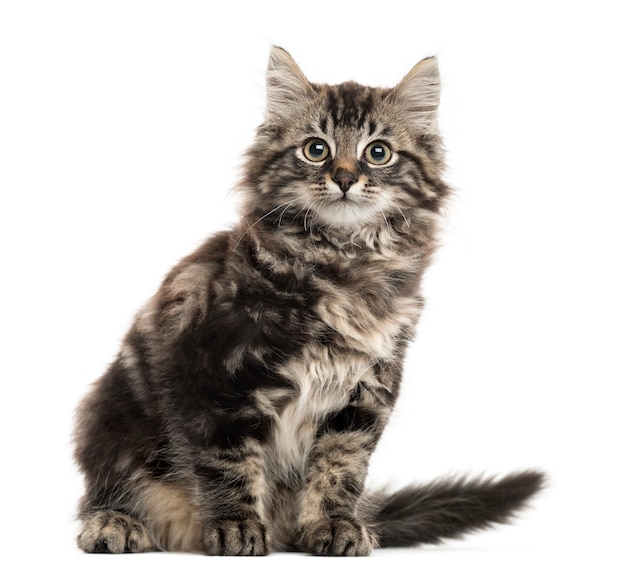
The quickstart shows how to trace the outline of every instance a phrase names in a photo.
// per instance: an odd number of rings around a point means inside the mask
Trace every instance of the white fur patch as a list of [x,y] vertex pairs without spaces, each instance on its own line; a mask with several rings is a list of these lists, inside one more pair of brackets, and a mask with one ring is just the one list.
[[374,196],[365,192],[365,186],[364,181],[359,180],[352,185],[345,195],[336,184],[327,175],[326,184],[321,194],[318,192],[314,193],[313,209],[319,219],[327,225],[339,229],[356,229],[381,218],[381,214],[388,208],[388,203],[384,194],[378,193]]
[[298,397],[290,402],[274,420],[273,469],[279,473],[294,473],[302,475],[305,471],[306,461],[314,442],[318,424],[324,416],[347,405],[351,393],[360,381],[373,379],[371,362],[364,357],[356,354],[348,354],[340,358],[332,357],[326,347],[317,344],[306,347],[302,354],[289,360],[280,370],[280,374],[294,383],[298,390]]
[[322,321],[342,336],[349,348],[366,354],[375,359],[391,359],[394,355],[397,344],[397,337],[407,327],[411,327],[416,323],[419,312],[417,301],[414,297],[397,298],[394,302],[395,312],[383,318],[375,316],[370,310],[366,301],[358,292],[345,292],[325,282],[321,290],[326,294],[321,297],[315,309]]

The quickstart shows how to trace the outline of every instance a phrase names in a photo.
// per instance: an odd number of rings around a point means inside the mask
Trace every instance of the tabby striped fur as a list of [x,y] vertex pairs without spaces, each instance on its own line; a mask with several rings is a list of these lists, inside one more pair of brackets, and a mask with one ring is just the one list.
[[[80,406],[76,434],[76,456],[86,480],[86,492],[81,504],[79,546],[87,552],[136,552],[156,549],[238,555],[259,555],[287,549],[330,555],[367,555],[377,545],[409,545],[455,535],[489,522],[505,520],[540,485],[541,475],[527,472],[501,483],[463,482],[442,488],[410,489],[391,497],[363,492],[369,459],[398,397],[403,358],[422,308],[420,284],[435,247],[438,214],[449,190],[441,178],[444,163],[435,119],[440,90],[436,60],[424,59],[393,89],[368,88],[351,82],[335,86],[311,84],[284,50],[273,48],[267,74],[268,102],[266,116],[247,155],[241,188],[245,198],[239,226],[215,235],[169,273],[159,290],[137,316],[115,361]],[[368,145],[383,140],[393,154],[388,162],[379,166],[363,158]],[[303,145],[314,137],[326,143],[329,157],[319,163],[307,157]],[[474,519],[459,519],[466,510],[458,505],[459,494],[476,501]],[[420,504],[429,512],[426,522],[438,523],[430,537],[419,520]],[[492,489],[500,497],[501,505],[488,501]],[[396,506],[411,508],[411,517]]]

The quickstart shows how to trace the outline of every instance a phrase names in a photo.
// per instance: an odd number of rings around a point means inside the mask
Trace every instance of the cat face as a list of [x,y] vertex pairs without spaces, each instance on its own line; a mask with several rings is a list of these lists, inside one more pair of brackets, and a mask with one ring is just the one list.
[[311,84],[288,54],[279,48],[273,48],[267,76],[268,99],[265,123],[259,129],[255,143],[248,153],[249,203],[279,224],[291,223],[303,226],[352,231],[370,225],[388,225],[389,219],[401,217],[406,220],[421,209],[435,209],[446,189],[438,178],[441,167],[439,139],[436,132],[436,112],[439,96],[437,64],[431,59],[422,61],[393,89],[372,88],[349,82],[334,86]]
[[[341,117],[335,106],[347,97],[345,86],[326,89],[325,102],[320,106],[321,114],[301,130],[300,142],[294,141],[294,153],[300,164],[293,165],[302,175],[302,182],[294,192],[307,204],[317,221],[335,228],[351,228],[363,225],[391,209],[394,203],[394,199],[390,184],[397,170],[393,168],[399,158],[395,150],[396,146],[384,132],[372,113],[366,114],[361,110],[364,116],[371,116],[367,122],[354,118]],[[364,102],[355,103],[356,97],[352,94],[354,105],[365,105]]]

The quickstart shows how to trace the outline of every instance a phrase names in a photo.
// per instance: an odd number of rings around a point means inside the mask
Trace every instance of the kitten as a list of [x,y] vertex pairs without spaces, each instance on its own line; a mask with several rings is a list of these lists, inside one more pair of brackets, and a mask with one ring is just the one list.
[[368,462],[396,401],[401,378],[403,357],[421,311],[420,282],[436,245],[437,215],[450,190],[442,180],[443,158],[436,120],[440,85],[436,60],[421,60],[394,89],[370,88],[350,82],[334,86],[310,83],[286,51],[273,47],[267,71],[267,114],[247,155],[241,187],[245,197],[240,225],[214,236],[171,271],[156,294],[138,314],[114,362],[79,407],[75,455],[86,480],[86,492],[81,502],[79,547],[87,552],[193,551],[214,555],[262,555],[271,551],[296,550],[318,555],[368,555],[373,548],[431,543],[507,519],[541,487],[543,475],[529,471],[494,480],[457,480],[407,488],[393,494],[363,491]]

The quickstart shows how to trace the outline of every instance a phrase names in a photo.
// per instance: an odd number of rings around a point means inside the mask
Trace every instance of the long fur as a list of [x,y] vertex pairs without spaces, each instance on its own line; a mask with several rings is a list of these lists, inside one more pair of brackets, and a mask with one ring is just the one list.
[[136,318],[115,360],[80,405],[76,429],[76,458],[85,477],[85,494],[81,502],[79,545],[86,552],[138,552],[158,549],[234,555],[258,555],[289,549],[324,555],[368,555],[374,547],[432,542],[508,519],[541,485],[541,475],[529,472],[494,481],[459,481],[403,490],[394,494],[366,494],[365,483],[369,459],[392,411],[400,388],[403,358],[422,310],[421,281],[436,246],[438,215],[450,191],[443,179],[443,154],[436,121],[440,77],[434,58],[417,64],[395,88],[372,88],[349,82],[335,86],[310,83],[286,51],[274,47],[267,70],[267,115],[248,151],[241,188],[244,199],[240,224],[213,236],[172,270]]
[[499,480],[461,478],[436,481],[428,485],[406,487],[394,493],[379,492],[371,495],[373,508],[370,512],[376,521],[382,547],[407,547],[422,544],[438,544],[448,539],[461,537],[468,533],[498,524],[508,524],[514,515],[526,507],[528,500],[543,487],[545,480],[543,474],[531,470],[509,475]]

